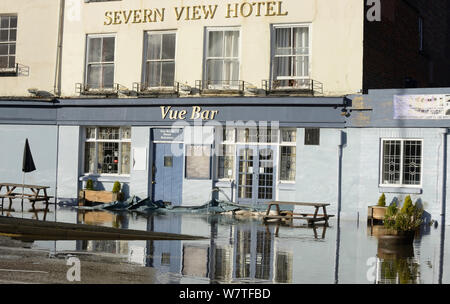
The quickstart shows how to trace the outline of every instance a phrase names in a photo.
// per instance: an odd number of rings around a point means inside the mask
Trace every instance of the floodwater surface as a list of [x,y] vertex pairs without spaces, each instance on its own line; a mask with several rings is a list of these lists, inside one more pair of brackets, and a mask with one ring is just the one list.
[[[330,220],[330,227],[319,227],[315,229],[302,227],[295,228],[273,224],[265,226],[260,218],[239,218],[229,215],[152,214],[118,213],[99,211],[82,211],[69,207],[59,207],[47,214],[47,221],[88,224],[128,229],[185,234],[207,237],[207,240],[188,241],[34,241],[32,247],[38,249],[45,249],[57,254],[72,253],[90,253],[121,258],[122,262],[145,267],[151,267],[157,270],[156,283],[191,283],[195,284],[224,283],[283,283],[330,284],[348,283],[367,284],[391,284],[450,283],[450,271],[444,271],[450,262],[449,255],[450,247],[445,239],[450,233],[449,227],[423,227],[412,245],[393,248],[384,248],[379,246],[377,236],[383,233],[380,226],[370,227],[363,222]],[[43,213],[26,212],[9,212],[10,216],[43,219]],[[18,211],[21,205],[14,205]]]

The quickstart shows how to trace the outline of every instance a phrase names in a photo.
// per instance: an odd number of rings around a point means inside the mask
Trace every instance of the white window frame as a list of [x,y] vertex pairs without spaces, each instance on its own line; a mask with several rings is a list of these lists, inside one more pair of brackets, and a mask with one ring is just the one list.
[[[117,47],[117,35],[114,33],[109,33],[107,34],[87,34],[85,40],[86,38],[85,49],[85,64],[84,83],[84,87],[94,91],[97,90],[114,90],[114,84],[116,81],[116,73],[117,73],[116,69]],[[112,63],[114,68],[113,81],[113,87],[111,88],[89,88],[88,85],[88,77],[89,65],[94,64],[110,64]],[[100,38],[110,38],[110,37],[114,38],[114,61],[112,62],[98,62],[90,63],[89,60],[89,47],[90,41],[91,39]]]
[[[423,171],[424,168],[423,163],[424,158],[423,151],[424,146],[423,143],[423,139],[411,138],[382,138],[380,142],[380,161],[379,168],[380,172],[379,177],[379,187],[384,187],[407,188],[422,188],[424,172]],[[404,141],[417,141],[421,142],[421,165],[420,180],[420,184],[416,185],[404,184],[403,170],[404,164]],[[383,172],[384,158],[384,141],[400,141],[400,173],[399,171],[400,177],[400,184],[391,184],[383,183],[383,176],[384,170]]]
[[[215,179],[218,181],[231,181],[235,179],[236,174],[235,170],[236,162],[236,143],[237,129],[233,127],[234,128],[228,128],[231,129],[233,134],[233,138],[232,139],[228,139],[224,142],[222,137],[222,142],[218,143],[216,143],[216,149],[223,145],[232,146],[234,151],[233,156],[233,162],[232,166],[233,173],[231,177],[219,177],[219,157],[223,157],[226,155],[217,155],[216,153],[216,164],[215,168],[216,170]],[[219,130],[226,130],[226,126]]]
[[[16,19],[16,27],[11,27],[10,24],[8,28],[6,28],[8,31],[8,40],[3,42],[0,42],[0,45],[7,45],[8,49],[8,53],[0,57],[6,57],[8,62],[8,67],[2,68],[0,68],[0,72],[9,72],[15,70],[17,65],[17,51],[18,21],[18,15],[16,14],[0,14],[0,17],[10,17],[8,18],[15,17]],[[9,33],[12,30],[16,30],[16,37],[14,41],[10,40]],[[13,43],[15,50],[14,55],[12,56],[9,51],[9,45]],[[9,67],[9,59],[10,57],[14,57],[14,65],[13,67]]]
[[[279,80],[306,80],[311,79],[312,71],[312,27],[311,23],[293,23],[291,24],[276,24],[272,25],[271,34],[271,70],[270,68],[271,73],[270,78],[272,82]],[[308,28],[308,43],[309,47],[308,54],[308,76],[275,76],[275,57],[282,57],[307,56],[305,55],[275,55],[276,49],[276,29],[283,28],[289,28],[291,29],[296,27],[301,28]],[[278,87],[282,89],[292,88],[288,86],[286,87]]]
[[[286,146],[290,147],[294,147],[296,148],[295,167],[297,170],[297,154],[298,150],[297,146],[298,134],[298,129],[294,128],[280,128],[279,131],[279,142],[280,140],[278,158],[279,158],[278,177],[279,183],[284,184],[295,184],[297,178],[295,173],[294,178],[294,180],[285,180],[281,179],[281,163],[282,155],[281,151],[282,147]],[[283,141],[282,134],[283,129],[284,130],[296,131],[296,139],[295,141],[289,142]]]
[[[238,74],[238,79],[233,81],[239,81],[240,79],[241,64],[242,44],[242,34],[241,27],[237,26],[225,26],[223,27],[206,27],[205,30],[204,48],[203,71],[203,82],[205,83],[209,81],[207,71],[207,61],[210,59],[229,59],[233,60],[237,59],[239,63]],[[209,36],[209,32],[213,31],[218,32],[235,31],[239,31],[238,47],[239,45],[238,58],[232,57],[208,57]],[[206,88],[217,89],[229,89],[227,88],[235,89],[239,88],[239,84],[237,85],[231,85],[227,86],[223,84],[217,84],[215,85],[211,85]],[[215,81],[227,81],[224,79],[215,79]],[[234,80],[228,79],[229,82]]]
[[[113,126],[87,126],[83,128],[83,166],[82,171],[85,176],[91,176],[89,175],[100,176],[117,176],[128,177],[130,176],[132,163],[130,159],[130,173],[124,174],[121,173],[122,167],[122,143],[130,143],[130,157],[131,159],[131,132],[129,139],[124,139],[122,134],[123,128],[130,128],[130,133],[132,130],[132,126],[119,126],[121,127]],[[118,173],[98,173],[98,142],[106,142],[119,143],[118,169]],[[95,143],[95,157],[94,164],[95,162],[94,172],[86,172],[86,143]],[[111,140],[99,139],[99,128],[119,128],[119,139]],[[90,128],[95,128],[95,138],[86,138],[86,131]]]
[[[178,34],[176,30],[164,30],[156,31],[154,30],[144,31],[144,54],[143,58],[142,77],[142,84],[148,89],[172,89],[176,83],[177,75],[177,61],[178,39]],[[175,34],[175,52],[173,60],[165,59],[152,60],[148,60],[148,39],[151,34],[162,34],[160,35],[169,34]],[[147,86],[148,82],[147,75],[147,64],[149,61],[162,62],[173,62],[175,66],[173,83],[175,84],[172,86]],[[160,79],[162,74],[162,69],[161,71]]]

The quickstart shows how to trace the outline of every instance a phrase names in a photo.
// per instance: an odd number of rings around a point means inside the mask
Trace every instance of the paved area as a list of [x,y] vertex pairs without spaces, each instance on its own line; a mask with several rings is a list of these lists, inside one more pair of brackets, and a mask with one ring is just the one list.
[[[7,237],[0,236],[0,283],[5,284],[104,284],[144,284],[159,283],[156,279],[156,270],[152,268],[126,263],[123,258],[114,256],[75,252],[75,253],[68,252],[58,253],[56,256],[47,251],[32,249],[29,244],[13,240]],[[69,271],[69,278],[76,278],[75,264],[67,265],[67,259],[72,257],[77,258],[80,262],[79,275],[80,281],[69,281],[66,276]]]

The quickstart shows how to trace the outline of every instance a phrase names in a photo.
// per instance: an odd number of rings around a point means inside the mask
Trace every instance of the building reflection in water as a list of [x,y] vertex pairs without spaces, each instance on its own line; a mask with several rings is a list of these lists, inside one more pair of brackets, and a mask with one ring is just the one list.
[[[168,272],[184,276],[209,279],[211,283],[245,281],[259,281],[279,283],[292,283],[292,277],[293,253],[289,252],[278,250],[274,229],[268,229],[264,226],[238,223],[225,225],[218,223],[217,219],[209,218],[208,222],[210,229],[210,240],[209,244],[191,242],[171,241],[143,241],[143,246],[130,245],[130,241],[77,241],[77,250],[93,252],[101,252],[129,256],[129,260],[134,262],[139,261],[143,266],[156,268],[161,272]],[[106,226],[129,229],[129,215],[124,215],[106,212],[94,211],[80,211],[78,215],[78,223]],[[146,218],[147,224],[147,231],[161,231],[173,233],[182,233],[182,216],[150,216]],[[223,236],[224,232],[229,238],[217,238],[219,231]]]
[[377,274],[377,284],[416,284],[420,283],[420,266],[417,258],[415,258],[414,253],[413,245],[412,245],[395,246],[397,247],[388,248],[378,247],[378,258],[377,265],[378,269]]
[[[240,226],[234,225],[229,227],[231,236],[229,244],[216,244],[214,240],[211,245],[201,247],[189,244],[184,245],[183,250],[183,267],[182,274],[190,276],[209,277],[212,282],[222,282],[229,283],[237,281],[261,281],[279,283],[292,283],[292,253],[277,251],[275,238],[273,232],[267,232],[265,227],[247,226]],[[211,225],[217,225],[217,223],[211,223]]]
[[[77,216],[78,223],[92,225],[127,229],[129,224],[128,218],[127,214],[113,213],[102,211],[85,211],[79,210]],[[128,241],[114,240],[80,240],[76,242],[76,250],[80,250],[92,252],[99,252],[116,254],[121,255],[127,255],[129,252]]]

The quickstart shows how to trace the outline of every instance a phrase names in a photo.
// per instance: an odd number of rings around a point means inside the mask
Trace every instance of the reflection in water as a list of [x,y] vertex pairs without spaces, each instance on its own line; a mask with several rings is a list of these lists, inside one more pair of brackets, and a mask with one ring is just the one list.
[[392,246],[384,247],[379,245],[378,251],[379,265],[379,275],[377,281],[378,284],[416,284],[420,283],[420,269],[418,260],[414,256],[414,252],[413,245]]
[[[157,282],[184,283],[272,283],[375,283],[386,284],[436,282],[448,281],[448,277],[443,279],[444,259],[444,240],[437,229],[433,229],[416,241],[413,248],[384,248],[377,245],[377,235],[384,233],[376,229],[370,230],[358,229],[355,222],[337,221],[327,231],[326,238],[321,238],[326,231],[285,227],[265,226],[261,220],[247,219],[237,219],[230,216],[174,215],[143,215],[85,211],[70,209],[58,209],[58,219],[69,222],[161,232],[194,234],[209,237],[209,240],[193,241],[74,241],[36,242],[34,247],[48,248],[53,245],[61,252],[74,250],[118,255],[126,262],[155,268],[162,279]],[[366,274],[369,269],[366,262],[377,254],[376,271],[368,282]]]
[[[292,283],[292,265],[293,253],[276,249],[274,229],[260,225],[236,223],[221,223],[217,217],[208,217],[207,221],[210,228],[210,240],[208,244],[201,244],[189,242],[169,241],[145,241],[145,252],[141,253],[143,257],[142,265],[156,268],[161,272],[168,272],[184,276],[209,279],[211,283],[245,281],[259,281],[279,283]],[[77,250],[108,253],[124,255],[137,254],[138,248],[129,245],[129,241],[77,241]],[[79,211],[78,222],[86,224],[127,228],[129,223],[126,216],[105,212]],[[182,226],[181,216],[148,216],[146,220],[146,231],[162,231],[180,234]],[[217,239],[217,235],[225,231],[229,237],[226,241]],[[137,261],[135,257],[128,260]]]

